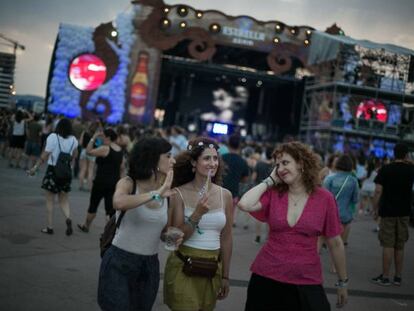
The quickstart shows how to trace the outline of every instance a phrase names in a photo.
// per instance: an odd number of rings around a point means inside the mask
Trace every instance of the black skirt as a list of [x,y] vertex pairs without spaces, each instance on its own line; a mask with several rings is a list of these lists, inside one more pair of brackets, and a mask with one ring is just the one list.
[[247,296],[245,311],[254,311],[258,310],[265,311],[282,311],[330,311],[330,305],[328,301],[324,290],[321,285],[298,285],[279,282],[253,273],[249,282]]
[[61,192],[65,192],[67,193],[71,191],[71,180],[66,181],[62,183],[57,183],[56,180],[54,170],[54,166],[50,165],[48,165],[45,175],[42,182],[41,188],[56,194]]

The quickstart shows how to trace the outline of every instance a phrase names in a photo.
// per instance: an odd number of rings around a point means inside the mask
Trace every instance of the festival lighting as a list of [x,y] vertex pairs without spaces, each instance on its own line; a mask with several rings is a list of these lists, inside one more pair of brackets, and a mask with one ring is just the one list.
[[219,33],[221,29],[220,25],[216,23],[212,23],[214,24],[211,24],[209,28],[211,32],[215,33]]
[[164,9],[164,13],[169,13],[170,9],[166,7]]
[[202,18],[203,17],[203,13],[199,11],[196,13],[196,17],[198,18]]
[[306,39],[305,38],[304,43],[305,45],[309,45],[310,44],[310,40]]
[[112,31],[111,34],[112,37],[116,37],[118,35],[117,31]]
[[281,41],[280,40],[278,37],[274,37],[273,40],[274,43],[277,44]]
[[169,19],[165,18],[161,20],[161,27],[164,28],[164,29],[169,27],[171,23]]
[[188,9],[186,7],[182,6],[181,6],[177,8],[177,12],[180,17],[184,17],[187,16],[188,12]]
[[262,86],[263,83],[260,79],[259,82],[258,80],[256,84],[257,86],[258,87]]
[[181,28],[186,28],[187,27],[187,23],[186,22],[182,22],[179,24]]
[[310,36],[312,32],[311,31],[309,28],[307,31],[306,29],[306,35]]
[[291,34],[293,35],[297,35],[298,31],[297,27],[292,27],[290,30]]
[[275,29],[277,33],[281,33],[282,32],[284,27],[282,27],[284,26],[280,24],[276,24]]

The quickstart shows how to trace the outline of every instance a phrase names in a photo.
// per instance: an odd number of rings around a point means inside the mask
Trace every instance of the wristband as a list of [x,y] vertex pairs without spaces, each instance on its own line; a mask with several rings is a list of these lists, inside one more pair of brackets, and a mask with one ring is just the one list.
[[276,184],[276,182],[271,175],[267,176],[270,178],[273,183],[274,187]]
[[261,182],[264,183],[265,183],[267,187],[268,188],[272,186],[272,184],[270,184],[268,178],[266,178]]
[[159,202],[163,200],[163,199],[159,193],[154,191],[152,191],[150,192],[151,196],[151,199]]
[[347,278],[343,280],[340,279],[333,285],[337,288],[345,288],[349,285],[348,284],[349,279]]

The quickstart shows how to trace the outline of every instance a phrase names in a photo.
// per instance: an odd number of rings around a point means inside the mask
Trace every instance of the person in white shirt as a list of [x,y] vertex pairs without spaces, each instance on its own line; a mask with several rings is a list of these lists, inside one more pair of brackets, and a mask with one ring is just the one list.
[[167,197],[172,194],[170,189],[173,177],[173,166],[175,161],[171,154],[171,144],[163,138],[147,136],[138,141],[131,150],[128,165],[129,169],[128,176],[121,179],[117,184],[113,199],[113,206],[116,211],[117,221],[121,218],[119,227],[116,231],[111,247],[104,253],[100,268],[98,290],[98,303],[101,309],[106,311],[123,310],[131,310],[150,311],[156,298],[160,280],[158,253],[160,238],[167,228],[171,221]]
[[[171,198],[171,208],[173,212],[173,225],[184,231],[184,242],[176,252],[172,252],[166,263],[164,277],[164,301],[171,310],[214,310],[217,299],[225,299],[229,292],[229,276],[232,247],[232,223],[233,201],[231,192],[220,186],[222,178],[223,162],[218,153],[218,144],[210,138],[199,137],[190,141],[186,150],[177,156],[174,168],[173,188],[179,193]],[[197,271],[204,276],[188,274],[183,267],[192,258],[208,262],[211,268],[206,271]]]
[[71,121],[66,118],[62,118],[57,125],[55,132],[49,135],[47,139],[45,148],[41,156],[34,166],[28,171],[28,175],[34,175],[41,164],[47,161],[48,166],[45,175],[43,179],[41,188],[45,189],[47,213],[47,227],[41,230],[42,233],[50,234],[54,234],[53,223],[54,196],[57,195],[59,204],[66,219],[66,235],[70,236],[73,232],[72,223],[70,216],[70,208],[68,198],[68,194],[71,190],[71,178],[59,179],[56,176],[55,167],[58,161],[59,154],[62,152],[70,154],[73,158],[77,156],[77,151],[78,141],[72,134],[72,128]]

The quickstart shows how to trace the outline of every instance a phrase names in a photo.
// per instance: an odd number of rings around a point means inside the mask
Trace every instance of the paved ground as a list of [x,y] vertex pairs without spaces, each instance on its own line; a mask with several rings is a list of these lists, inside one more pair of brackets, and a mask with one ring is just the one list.
[[[59,209],[55,208],[55,234],[51,236],[40,233],[40,228],[45,227],[46,213],[43,195],[40,186],[42,174],[28,178],[22,170],[8,168],[4,159],[0,161],[0,310],[37,310],[41,311],[52,310],[99,310],[96,301],[97,278],[100,261],[98,247],[98,236],[104,228],[103,206],[100,207],[99,214],[89,234],[85,234],[75,229],[74,236],[65,237],[64,217]],[[368,279],[379,274],[381,263],[381,253],[375,234],[371,232],[373,225],[369,218],[364,216],[354,222],[347,252],[348,269],[350,280],[350,301],[344,310],[365,311],[414,310],[414,247],[413,238],[414,230],[410,228],[411,238],[407,246],[402,287],[390,287],[386,288],[371,284]],[[217,305],[217,310],[236,311],[243,310],[250,265],[260,247],[252,242],[254,234],[252,220],[247,230],[242,228],[242,213],[237,216],[240,224],[234,231],[234,246],[231,273],[231,292],[228,298]],[[74,224],[83,221],[85,216],[90,193],[78,192],[76,179],[70,199]],[[323,253],[325,285],[330,301],[334,305],[335,298],[333,286],[336,277],[328,272],[327,253]],[[162,284],[153,310],[163,311],[168,309],[162,302]],[[160,261],[163,266],[168,253],[160,246]]]

